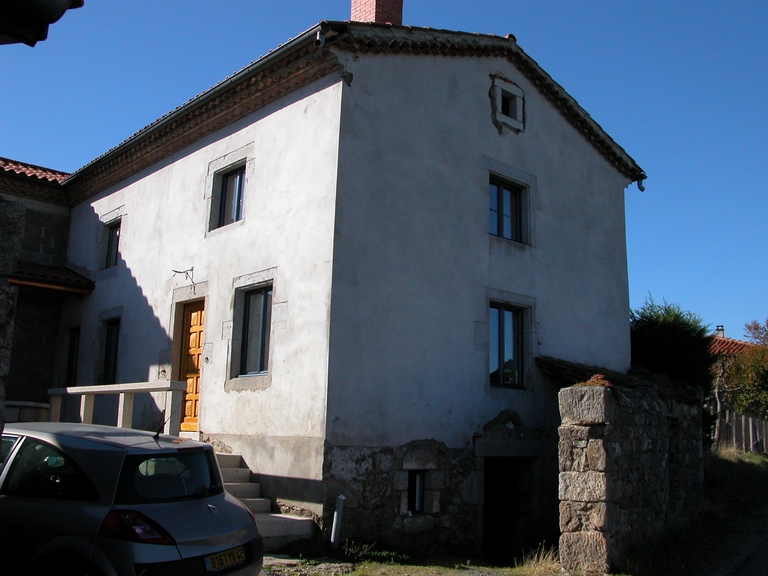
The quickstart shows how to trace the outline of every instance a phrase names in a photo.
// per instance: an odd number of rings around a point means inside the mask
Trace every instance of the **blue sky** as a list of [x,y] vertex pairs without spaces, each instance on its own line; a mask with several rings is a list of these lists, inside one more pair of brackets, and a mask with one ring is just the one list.
[[[741,338],[744,323],[768,317],[768,225],[767,154],[768,148],[768,2],[755,0],[708,1],[610,0],[405,0],[404,24],[501,35],[514,34],[522,48],[559,82],[648,173],[646,193],[633,186],[626,190],[628,252],[631,306],[638,307],[648,294],[699,314],[708,325],[725,324],[727,336]],[[0,46],[0,155],[69,172],[79,168],[146,125],[322,19],[346,20],[350,13],[349,0],[283,0],[279,2],[258,0],[86,0],[85,8],[71,11],[50,28],[48,40],[32,48],[21,45]]]

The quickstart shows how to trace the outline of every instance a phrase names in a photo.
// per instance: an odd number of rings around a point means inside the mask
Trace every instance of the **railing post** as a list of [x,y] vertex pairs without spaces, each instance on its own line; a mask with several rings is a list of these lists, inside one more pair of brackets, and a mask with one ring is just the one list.
[[95,400],[95,395],[91,394],[83,394],[81,399],[80,414],[81,423],[86,424],[91,424],[93,420],[93,415]]
[[180,432],[181,413],[183,398],[183,390],[179,390],[171,389],[166,392],[165,413],[166,420],[163,432],[169,435],[178,436]]
[[61,422],[62,395],[52,395],[50,403],[49,416],[49,420],[52,422]]
[[132,428],[133,419],[134,397],[134,393],[132,392],[119,393],[117,426],[123,428]]

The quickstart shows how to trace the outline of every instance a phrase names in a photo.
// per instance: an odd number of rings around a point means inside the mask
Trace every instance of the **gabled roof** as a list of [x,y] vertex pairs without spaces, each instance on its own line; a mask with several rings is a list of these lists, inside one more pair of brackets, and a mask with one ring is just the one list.
[[755,345],[748,342],[743,341],[720,336],[715,336],[712,340],[710,347],[710,351],[713,355],[720,356],[733,356],[738,354],[745,349]]
[[139,131],[117,146],[78,170],[64,181],[71,203],[77,203],[169,156],[199,139],[324,76],[344,71],[332,48],[351,52],[384,54],[427,55],[438,57],[503,57],[513,63],[576,130],[621,173],[634,182],[647,178],[644,171],[590,116],[576,101],[518,46],[512,35],[506,37],[371,23],[323,21],[262,57]]

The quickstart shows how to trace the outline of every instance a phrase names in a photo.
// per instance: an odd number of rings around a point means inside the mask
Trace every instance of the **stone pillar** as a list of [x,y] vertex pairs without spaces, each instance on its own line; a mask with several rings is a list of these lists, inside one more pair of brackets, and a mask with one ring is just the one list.
[[619,513],[612,499],[607,452],[611,450],[609,423],[614,420],[614,403],[610,388],[601,386],[582,386],[563,389],[559,394],[559,404],[562,422],[559,432],[559,478],[560,524],[561,535],[559,545],[560,561],[565,571],[589,574],[603,574],[610,571],[613,563],[612,552],[612,534]]
[[14,322],[16,307],[17,289],[9,285],[7,278],[14,270],[20,252],[24,229],[24,218],[25,208],[23,204],[16,202],[9,202],[0,197],[0,433],[4,426],[5,394],[5,382],[10,369],[11,353],[14,329]]

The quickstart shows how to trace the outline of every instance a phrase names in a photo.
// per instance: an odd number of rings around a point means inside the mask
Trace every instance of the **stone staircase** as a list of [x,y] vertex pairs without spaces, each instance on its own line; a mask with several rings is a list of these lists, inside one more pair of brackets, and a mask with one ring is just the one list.
[[314,530],[314,522],[309,518],[277,513],[271,513],[271,500],[262,497],[260,484],[254,480],[254,475],[244,462],[242,456],[233,454],[217,454],[216,455],[223,478],[225,490],[237,498],[251,510],[255,517],[259,531],[263,538],[265,550],[274,550],[291,542],[298,540],[311,538]]

